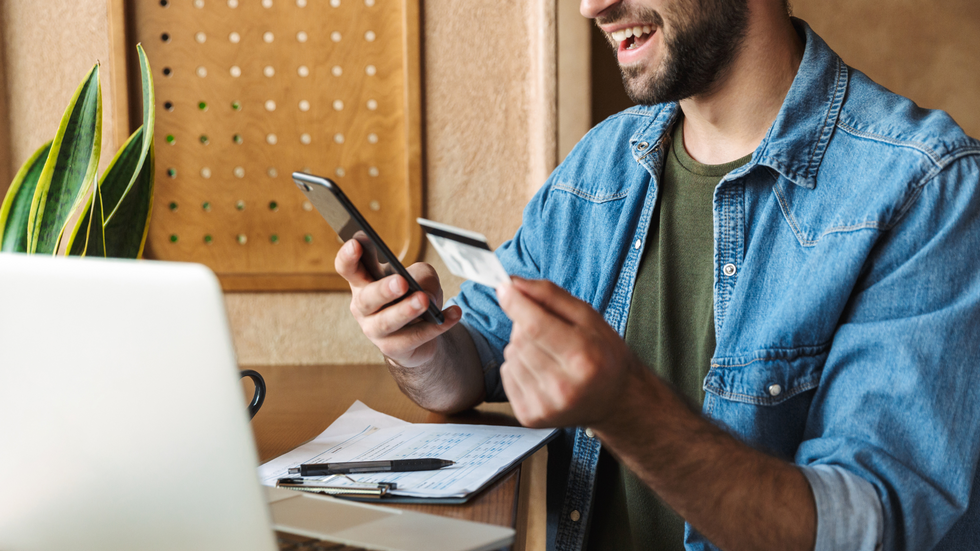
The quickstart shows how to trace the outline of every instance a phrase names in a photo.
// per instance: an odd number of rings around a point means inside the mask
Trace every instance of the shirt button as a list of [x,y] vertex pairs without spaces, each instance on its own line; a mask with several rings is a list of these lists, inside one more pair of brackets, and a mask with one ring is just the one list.
[[585,431],[586,436],[589,438],[594,438],[595,435],[593,430],[590,428],[586,428]]
[[573,522],[577,522],[580,520],[581,516],[579,512],[580,511],[574,510],[570,513],[570,518]]
[[781,386],[778,384],[773,384],[768,387],[768,391],[770,395],[770,396],[775,397],[779,396],[781,394],[782,390]]
[[737,271],[736,265],[729,263],[723,266],[723,272],[726,276],[730,277],[735,275]]
[[649,146],[650,145],[646,142],[640,142],[636,147],[638,151],[645,151]]
[[638,239],[635,243],[634,246],[634,248],[638,250],[640,249],[642,244],[641,240]]

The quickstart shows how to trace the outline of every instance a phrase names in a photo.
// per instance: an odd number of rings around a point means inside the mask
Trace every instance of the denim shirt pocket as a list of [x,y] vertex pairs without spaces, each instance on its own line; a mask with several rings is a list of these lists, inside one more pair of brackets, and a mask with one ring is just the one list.
[[825,362],[830,348],[828,344],[787,349],[770,349],[757,352],[751,356],[715,359],[704,383],[705,396],[704,409],[705,415],[753,447],[791,461],[802,440],[809,410],[815,390],[819,384]]

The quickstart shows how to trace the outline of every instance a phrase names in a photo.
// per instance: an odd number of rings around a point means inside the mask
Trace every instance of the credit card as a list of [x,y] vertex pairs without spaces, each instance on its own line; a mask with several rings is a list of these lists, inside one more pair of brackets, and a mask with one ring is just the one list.
[[418,217],[417,221],[426,233],[429,240],[452,274],[496,289],[500,285],[509,283],[510,279],[505,269],[491,249],[483,235]]

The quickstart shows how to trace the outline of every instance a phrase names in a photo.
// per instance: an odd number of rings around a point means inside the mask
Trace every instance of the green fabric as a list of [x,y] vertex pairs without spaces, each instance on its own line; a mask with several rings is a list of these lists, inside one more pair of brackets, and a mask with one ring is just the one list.
[[[626,329],[626,342],[643,363],[694,404],[702,405],[704,397],[702,387],[715,346],[713,312],[713,192],[724,175],[748,162],[751,156],[723,165],[703,165],[691,158],[683,146],[683,125],[681,120],[675,126],[658,193],[658,199],[636,281]],[[683,550],[684,521],[603,448],[600,456],[588,546],[592,550],[640,549],[663,551]]]

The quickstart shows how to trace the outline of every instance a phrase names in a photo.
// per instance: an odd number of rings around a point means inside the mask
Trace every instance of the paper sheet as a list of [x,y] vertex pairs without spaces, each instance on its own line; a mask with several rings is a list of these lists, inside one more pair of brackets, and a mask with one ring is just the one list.
[[338,486],[375,485],[380,482],[396,482],[397,488],[392,495],[439,498],[462,497],[475,491],[501,471],[506,469],[549,436],[554,429],[529,429],[517,427],[441,424],[412,424],[375,411],[358,401],[314,440],[259,467],[259,476],[264,485],[275,486],[277,479],[288,476],[288,469],[306,463],[318,463],[400,459],[430,457],[453,460],[456,464],[439,470],[398,473],[378,473],[314,478]]

